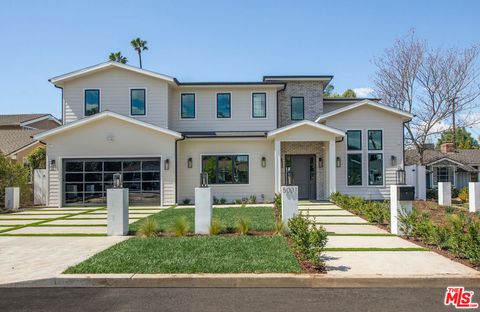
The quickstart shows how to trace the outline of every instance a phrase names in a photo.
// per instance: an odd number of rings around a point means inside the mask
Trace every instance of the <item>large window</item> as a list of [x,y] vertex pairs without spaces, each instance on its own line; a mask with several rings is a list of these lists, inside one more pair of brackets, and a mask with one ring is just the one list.
[[303,120],[304,118],[304,98],[302,97],[292,97],[291,100],[291,119],[294,120]]
[[252,96],[252,117],[255,118],[266,118],[266,93],[253,93]]
[[100,110],[100,90],[98,89],[87,89],[89,90],[85,90],[84,99],[85,116],[89,116],[98,113]]
[[231,94],[229,93],[217,93],[216,102],[217,100],[217,118],[231,118]]
[[368,150],[383,150],[382,130],[368,130]]
[[369,153],[368,156],[368,181],[369,185],[383,185],[383,154],[381,153]]
[[145,89],[131,89],[130,91],[131,105],[131,115],[146,115],[146,94]]
[[454,184],[454,167],[450,167],[446,166],[447,167],[433,167],[434,169],[434,185],[438,185],[438,182],[451,182],[453,186]]
[[362,165],[362,130],[348,130],[347,135],[347,185],[352,186],[360,186],[363,184],[362,175],[363,166]]
[[185,93],[181,94],[181,118],[184,119],[188,119],[195,118],[195,94],[191,93]]
[[249,155],[207,155],[202,157],[202,171],[208,173],[208,184],[249,184]]

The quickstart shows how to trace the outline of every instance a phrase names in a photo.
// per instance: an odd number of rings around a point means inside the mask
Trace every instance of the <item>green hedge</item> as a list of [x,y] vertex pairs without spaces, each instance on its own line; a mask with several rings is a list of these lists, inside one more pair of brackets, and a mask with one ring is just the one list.
[[4,207],[5,201],[5,188],[15,186],[20,188],[21,197],[20,200],[20,204],[23,206],[31,204],[31,200],[32,194],[30,185],[28,183],[30,178],[30,174],[29,169],[25,167],[21,164],[16,163],[7,158],[2,154],[0,152],[0,207]]
[[338,192],[331,194],[330,198],[334,203],[343,208],[355,214],[362,216],[370,222],[381,224],[389,224],[390,216],[390,209],[388,203],[384,202],[368,201],[360,197],[345,195]]

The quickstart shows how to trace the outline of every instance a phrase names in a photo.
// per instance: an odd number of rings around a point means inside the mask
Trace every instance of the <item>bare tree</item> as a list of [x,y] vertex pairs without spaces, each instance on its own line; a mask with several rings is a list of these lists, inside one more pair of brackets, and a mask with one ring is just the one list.
[[477,106],[477,100],[480,95],[479,74],[477,63],[480,50],[478,46],[474,46],[464,49],[453,48],[448,50],[429,48],[426,41],[417,39],[412,31],[407,37],[396,40],[392,48],[387,49],[381,57],[374,60],[377,68],[374,80],[376,95],[381,98],[383,103],[410,112],[415,116],[411,122],[405,125],[406,137],[406,144],[416,150],[420,156],[420,161],[423,165],[423,154],[426,148],[426,144],[431,136],[437,134],[443,130],[440,126],[451,123],[452,114],[456,119],[456,124],[461,127],[467,127],[479,122],[471,113]]

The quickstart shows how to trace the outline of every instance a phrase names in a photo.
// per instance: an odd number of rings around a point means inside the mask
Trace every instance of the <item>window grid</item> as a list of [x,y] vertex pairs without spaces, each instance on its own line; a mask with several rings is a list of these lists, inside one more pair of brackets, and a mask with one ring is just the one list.
[[[266,118],[266,93],[252,93],[252,118]],[[262,109],[261,114],[256,115],[257,110],[256,108],[256,104],[259,105],[263,106]],[[261,103],[259,104],[255,102],[256,98],[258,99],[256,100],[260,99]]]

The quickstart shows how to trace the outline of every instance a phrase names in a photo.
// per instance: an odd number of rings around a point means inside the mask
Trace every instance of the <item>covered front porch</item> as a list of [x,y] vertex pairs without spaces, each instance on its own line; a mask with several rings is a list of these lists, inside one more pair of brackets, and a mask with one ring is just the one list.
[[275,192],[279,192],[282,185],[295,185],[299,187],[299,200],[323,200],[328,198],[330,194],[336,191],[336,144],[342,141],[345,134],[340,130],[313,122],[309,121],[301,121],[275,130],[268,133],[267,138],[274,141]]

